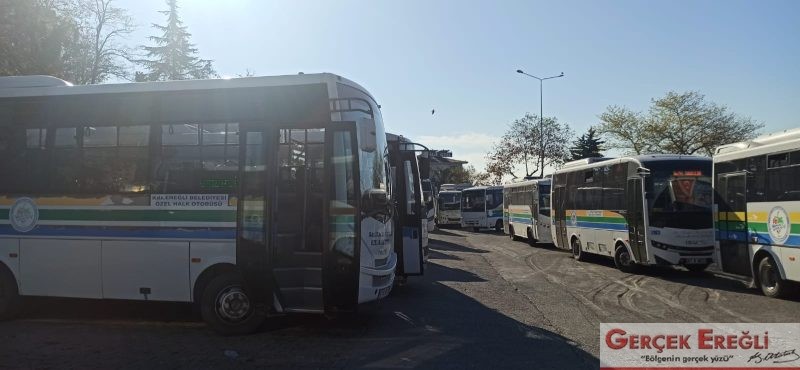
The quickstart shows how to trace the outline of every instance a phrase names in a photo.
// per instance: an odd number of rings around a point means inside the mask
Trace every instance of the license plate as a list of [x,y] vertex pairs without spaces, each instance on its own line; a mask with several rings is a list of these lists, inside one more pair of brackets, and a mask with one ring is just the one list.
[[688,264],[703,264],[707,262],[707,259],[703,258],[687,258],[689,259],[685,259],[685,263]]

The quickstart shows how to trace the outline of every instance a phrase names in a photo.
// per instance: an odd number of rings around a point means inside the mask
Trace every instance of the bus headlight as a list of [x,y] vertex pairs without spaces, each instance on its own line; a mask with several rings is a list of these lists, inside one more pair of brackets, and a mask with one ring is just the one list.
[[651,245],[656,248],[659,249],[663,250],[667,250],[669,249],[667,245],[655,241],[651,241]]

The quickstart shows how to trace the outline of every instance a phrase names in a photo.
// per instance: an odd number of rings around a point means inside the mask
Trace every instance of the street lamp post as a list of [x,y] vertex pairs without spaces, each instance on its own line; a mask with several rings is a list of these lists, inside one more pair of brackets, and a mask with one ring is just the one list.
[[562,72],[558,75],[542,78],[529,74],[520,69],[519,68],[516,72],[538,80],[540,83],[540,126],[539,124],[540,132],[540,147],[541,151],[540,156],[540,172],[543,176],[544,166],[544,148],[543,115],[543,81],[545,80],[557,78],[564,77],[564,73]]

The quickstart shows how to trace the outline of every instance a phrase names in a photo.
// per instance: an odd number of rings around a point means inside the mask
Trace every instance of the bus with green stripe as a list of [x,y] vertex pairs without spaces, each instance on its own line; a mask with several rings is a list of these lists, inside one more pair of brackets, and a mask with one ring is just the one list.
[[477,232],[485,228],[491,228],[498,232],[503,231],[503,186],[476,186],[462,190],[461,203],[461,227],[471,227],[473,231]]
[[394,283],[397,258],[394,250],[393,215],[388,179],[388,150],[378,103],[363,87],[338,75],[323,74],[77,86],[49,76],[0,77],[0,271],[0,318],[13,317],[22,296],[190,302],[197,304],[206,322],[219,333],[239,334],[255,331],[267,316],[288,313],[327,313],[357,310],[359,304],[387,297]]
[[503,200],[504,230],[514,241],[524,237],[530,244],[539,243],[552,243],[552,238],[550,212],[550,192],[551,178],[529,180],[505,185],[503,189]]
[[717,194],[715,218],[718,260],[724,272],[747,277],[768,297],[786,297],[797,291],[797,284],[800,280],[800,128],[762,136],[752,140],[722,146],[716,149],[714,157],[714,188]]
[[702,271],[713,262],[714,242],[712,206],[711,159],[706,157],[678,155],[642,155],[618,158],[592,158],[569,162],[553,174],[551,205],[553,238],[557,247],[572,251],[574,258],[582,261],[586,254],[596,254],[613,258],[616,266],[623,271],[632,271],[636,265],[681,265],[692,271]]

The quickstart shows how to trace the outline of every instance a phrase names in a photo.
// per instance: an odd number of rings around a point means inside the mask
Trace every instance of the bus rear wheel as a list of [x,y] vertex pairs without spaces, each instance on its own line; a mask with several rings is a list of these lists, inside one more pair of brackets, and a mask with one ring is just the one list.
[[764,295],[773,298],[782,298],[788,296],[790,288],[789,284],[790,283],[782,279],[775,263],[771,256],[765,256],[758,264],[757,275],[759,285]]
[[503,221],[501,220],[497,220],[495,224],[494,228],[496,232],[502,232],[503,230]]
[[11,273],[4,268],[4,266],[0,265],[0,321],[11,319],[17,315],[21,304],[21,300],[16,282]]
[[473,227],[473,232],[480,232],[480,227]]
[[577,237],[573,238],[571,244],[573,256],[576,260],[580,261],[584,261],[585,259],[585,255],[582,251],[581,243],[579,239]]
[[202,317],[209,327],[216,332],[225,336],[251,334],[259,328],[265,319],[265,315],[256,309],[256,303],[251,300],[244,290],[242,276],[235,272],[226,272],[212,279],[205,288],[200,299]]
[[635,265],[631,257],[630,253],[625,245],[620,244],[615,248],[614,260],[615,266],[621,271],[626,273],[630,273],[634,271]]

